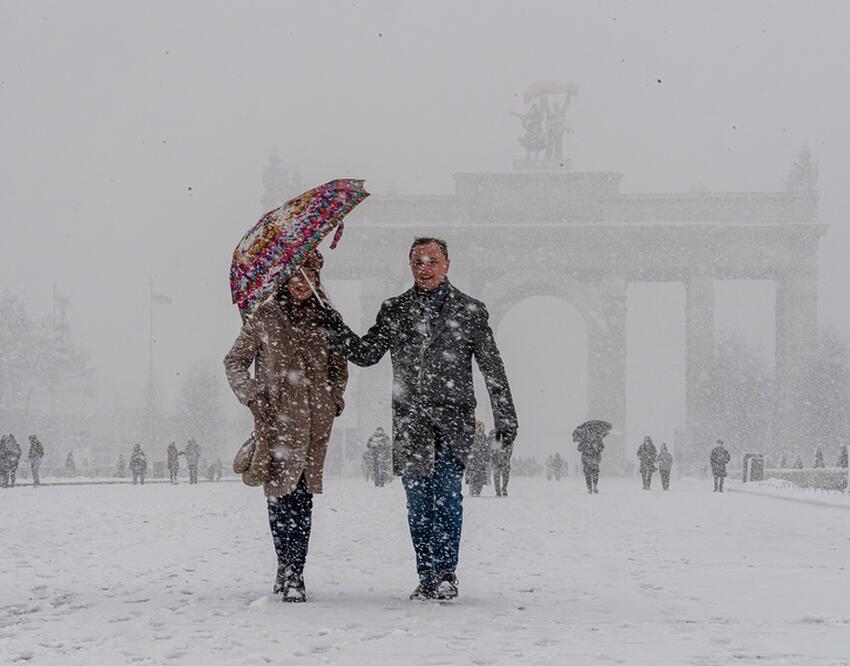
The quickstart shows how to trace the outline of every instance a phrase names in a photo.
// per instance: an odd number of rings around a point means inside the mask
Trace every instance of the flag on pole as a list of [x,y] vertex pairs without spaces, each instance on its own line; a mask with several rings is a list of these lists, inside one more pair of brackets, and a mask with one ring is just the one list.
[[151,299],[152,303],[159,304],[170,304],[174,301],[170,296],[156,293],[152,291],[151,294]]
[[53,297],[53,301],[55,305],[67,307],[70,305],[70,297],[65,295],[61,295],[54,290]]

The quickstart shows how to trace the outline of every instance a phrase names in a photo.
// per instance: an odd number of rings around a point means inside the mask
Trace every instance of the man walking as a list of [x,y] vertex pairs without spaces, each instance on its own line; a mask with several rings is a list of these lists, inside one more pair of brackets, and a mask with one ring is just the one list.
[[9,482],[9,487],[14,487],[16,483],[16,478],[17,470],[22,452],[19,444],[13,434],[9,434],[6,443],[6,460]]
[[172,441],[167,448],[167,467],[168,467],[170,483],[174,484],[178,484],[179,458],[179,452],[174,441]]
[[189,472],[189,484],[198,484],[198,468],[201,457],[201,448],[194,438],[190,438],[183,452],[186,458]]
[[657,456],[657,451],[653,442],[650,436],[645,436],[643,441],[637,451],[637,456],[640,461],[640,471],[644,490],[650,490],[652,478],[654,473]]
[[135,444],[131,454],[129,465],[134,485],[138,483],[144,485],[145,474],[147,469],[147,462],[145,453],[142,450],[140,444]]
[[411,595],[412,599],[452,599],[459,593],[456,572],[462,523],[462,477],[475,433],[475,399],[473,389],[472,360],[473,356],[485,380],[493,412],[496,435],[501,447],[511,447],[518,430],[516,414],[504,367],[489,324],[485,305],[458,290],[446,279],[450,264],[446,242],[435,238],[416,238],[410,248],[409,261],[415,285],[402,294],[383,302],[375,323],[363,337],[354,334],[332,310],[324,310],[323,322],[331,333],[334,345],[349,360],[359,366],[375,365],[389,350],[393,368],[393,468],[402,479],[406,493],[409,528],[416,556],[419,584]]
[[715,446],[710,453],[710,463],[714,480],[714,492],[723,492],[724,480],[727,474],[726,469],[727,465],[731,459],[730,453],[726,448],[723,441],[718,439]]

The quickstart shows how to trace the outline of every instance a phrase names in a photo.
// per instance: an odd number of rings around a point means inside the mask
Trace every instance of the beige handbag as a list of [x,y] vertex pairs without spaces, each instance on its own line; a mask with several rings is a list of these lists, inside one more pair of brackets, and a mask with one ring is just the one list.
[[267,443],[257,436],[256,432],[252,432],[249,437],[238,450],[233,462],[233,469],[235,473],[242,475],[243,483],[249,486],[259,486],[267,482],[269,478],[270,456]]
[[256,448],[257,439],[255,431],[249,437],[238,450],[233,462],[233,471],[238,474],[243,474],[248,470]]

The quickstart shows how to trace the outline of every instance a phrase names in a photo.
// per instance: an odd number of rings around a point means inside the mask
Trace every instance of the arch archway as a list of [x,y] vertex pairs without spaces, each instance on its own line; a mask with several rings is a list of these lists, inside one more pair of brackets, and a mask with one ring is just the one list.
[[[495,332],[510,381],[521,429],[514,455],[533,456],[542,463],[548,455],[557,451],[573,465],[578,457],[570,435],[576,425],[586,418],[588,406],[588,352],[587,327],[582,313],[566,299],[555,295],[533,295],[514,302],[501,317]],[[480,402],[487,406],[483,383],[478,377],[482,392]]]

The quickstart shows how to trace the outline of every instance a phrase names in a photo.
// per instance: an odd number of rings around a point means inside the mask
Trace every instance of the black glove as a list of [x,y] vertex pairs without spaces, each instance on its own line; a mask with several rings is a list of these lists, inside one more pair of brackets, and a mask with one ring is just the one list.
[[502,428],[497,430],[496,429],[495,437],[497,441],[501,442],[502,449],[506,449],[512,446],[517,434],[515,429],[507,428]]

